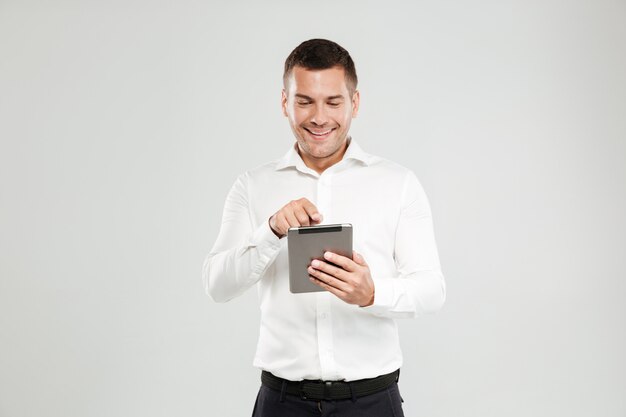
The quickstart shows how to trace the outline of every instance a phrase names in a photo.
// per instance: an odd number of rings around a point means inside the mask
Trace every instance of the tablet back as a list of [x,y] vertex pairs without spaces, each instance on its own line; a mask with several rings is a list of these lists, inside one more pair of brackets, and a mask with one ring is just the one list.
[[290,292],[295,293],[326,291],[309,280],[308,267],[313,259],[323,259],[324,251],[330,251],[348,257],[352,260],[352,224],[335,224],[293,228],[288,229],[289,280],[290,284]]

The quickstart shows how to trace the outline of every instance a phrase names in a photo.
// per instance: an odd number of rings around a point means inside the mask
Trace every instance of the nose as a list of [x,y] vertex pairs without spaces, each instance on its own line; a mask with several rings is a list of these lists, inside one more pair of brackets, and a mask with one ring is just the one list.
[[325,125],[328,121],[328,118],[323,104],[319,104],[315,106],[314,113],[313,112],[312,117],[310,120],[311,123],[315,125],[321,126]]

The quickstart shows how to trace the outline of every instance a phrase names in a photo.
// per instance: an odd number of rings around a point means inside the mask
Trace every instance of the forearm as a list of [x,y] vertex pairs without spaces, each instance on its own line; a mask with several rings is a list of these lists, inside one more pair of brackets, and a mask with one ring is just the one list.
[[402,199],[407,201],[397,224],[394,254],[397,276],[383,277],[372,276],[375,286],[375,295],[373,305],[365,308],[373,314],[389,317],[414,317],[438,311],[443,305],[446,295],[446,287],[444,277],[441,271],[437,247],[435,240],[431,213],[428,200],[421,186],[414,175],[408,175],[405,192]]
[[259,280],[276,257],[280,249],[280,243],[278,238],[271,230],[267,221],[259,226],[252,225],[247,188],[246,175],[244,174],[235,181],[225,201],[220,232],[212,249],[205,259],[202,271],[203,281],[206,292],[214,301],[225,302],[239,295]]
[[432,270],[430,271],[421,271],[406,275],[401,275],[395,278],[374,279],[375,291],[374,303],[365,309],[375,315],[394,318],[412,318],[439,311],[445,302],[446,292],[445,280],[441,271]]
[[219,239],[214,248],[206,258],[203,267],[203,280],[207,294],[216,302],[225,302],[239,295],[258,281],[275,259],[280,249],[280,244],[278,239],[272,232],[268,225],[264,224],[244,239],[242,243],[235,246],[226,248]]

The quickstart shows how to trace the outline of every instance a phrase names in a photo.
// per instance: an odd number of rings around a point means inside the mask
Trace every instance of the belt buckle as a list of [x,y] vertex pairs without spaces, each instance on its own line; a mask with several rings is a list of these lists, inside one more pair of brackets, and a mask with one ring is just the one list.
[[324,400],[326,400],[327,401],[332,399],[330,395],[330,391],[333,384],[333,381],[324,381],[324,387],[323,394]]
[[[330,391],[334,381],[324,381],[320,380],[313,383],[319,383],[323,385],[322,399],[327,401],[332,400],[331,393]],[[302,380],[299,387],[300,393],[300,397],[303,401],[309,399],[305,390],[305,383],[310,383],[312,381]]]

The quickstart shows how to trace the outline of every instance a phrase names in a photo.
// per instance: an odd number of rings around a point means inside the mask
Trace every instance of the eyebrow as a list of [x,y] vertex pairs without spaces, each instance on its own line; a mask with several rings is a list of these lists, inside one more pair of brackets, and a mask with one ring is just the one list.
[[[295,97],[305,99],[310,101],[314,101],[313,98],[303,94],[296,93],[295,96]],[[335,96],[330,96],[325,99],[328,100],[335,100],[339,99],[343,100],[345,96],[341,95],[333,95]]]

